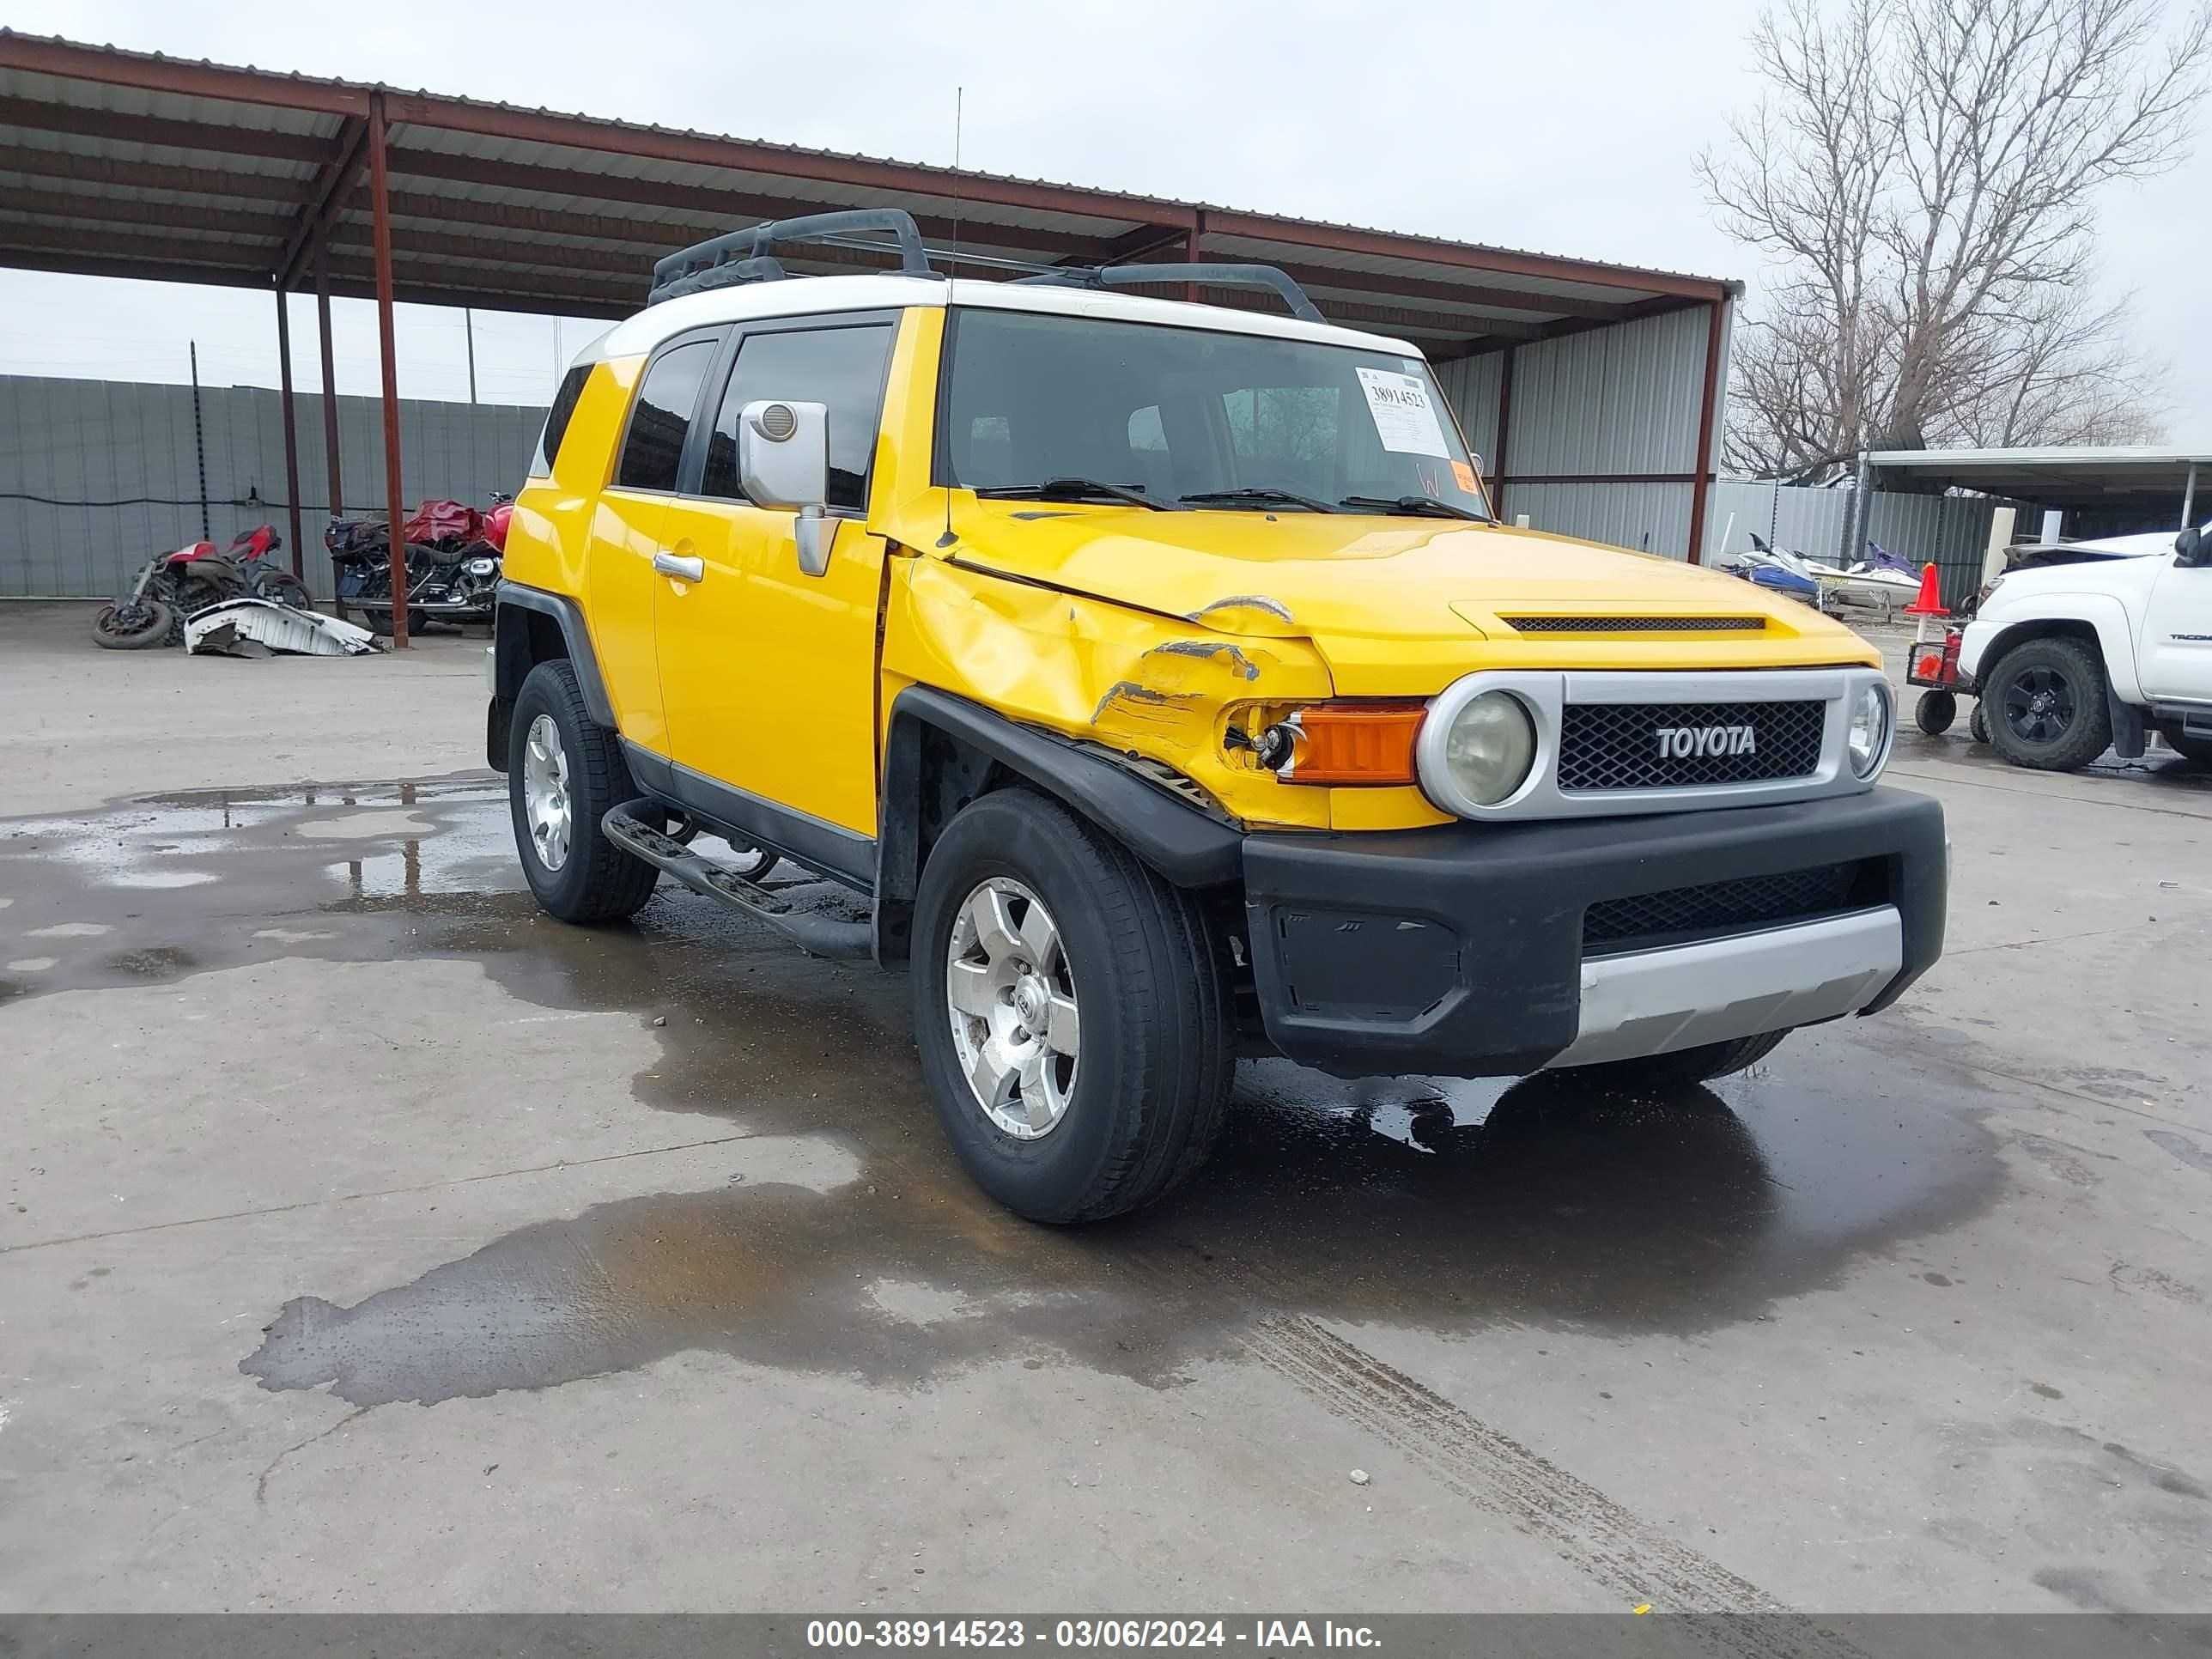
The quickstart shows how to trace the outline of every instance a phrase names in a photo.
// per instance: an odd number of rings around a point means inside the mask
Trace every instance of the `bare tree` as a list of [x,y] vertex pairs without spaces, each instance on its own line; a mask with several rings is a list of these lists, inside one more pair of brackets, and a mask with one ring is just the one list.
[[1763,14],[1752,41],[1767,96],[1733,122],[1726,152],[1701,156],[1698,173],[1724,229],[1767,254],[1772,267],[1758,309],[1736,332],[1727,450],[1731,468],[1808,483],[1833,477],[1862,447],[2115,441],[2154,435],[2163,408],[2159,376],[2125,349],[2125,306],[2093,303],[2094,198],[2102,185],[2160,173],[2181,160],[2212,53],[2212,4],[2203,0],[2169,33],[2160,0],[1847,0],[1831,15],[1807,0]]

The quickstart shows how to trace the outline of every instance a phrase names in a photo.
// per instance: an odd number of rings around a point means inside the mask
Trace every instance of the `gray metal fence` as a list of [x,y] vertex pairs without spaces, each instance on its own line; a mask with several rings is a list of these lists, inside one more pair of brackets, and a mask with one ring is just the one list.
[[[103,598],[119,591],[149,556],[200,538],[204,498],[207,527],[217,542],[264,521],[288,535],[280,394],[258,387],[202,388],[197,426],[191,386],[0,375],[0,597]],[[544,417],[543,408],[402,400],[402,466],[410,506],[427,496],[446,496],[483,506],[492,490],[518,489]],[[295,397],[306,578],[317,598],[330,598],[331,574],[320,542],[329,508],[321,398]],[[337,398],[341,466],[349,512],[381,511],[385,488],[380,415],[374,398]]]

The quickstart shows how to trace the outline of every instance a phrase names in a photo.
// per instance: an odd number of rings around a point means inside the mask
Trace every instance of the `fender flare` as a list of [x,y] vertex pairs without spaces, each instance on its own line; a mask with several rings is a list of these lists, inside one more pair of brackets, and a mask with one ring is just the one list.
[[549,617],[559,629],[589,716],[599,725],[616,730],[617,723],[599,671],[580,605],[570,597],[502,579],[496,589],[494,634],[494,698],[511,704],[534,662],[527,629],[520,612]]
[[1978,684],[2012,644],[2020,629],[2054,623],[2070,623],[2087,626],[2094,632],[2110,693],[2116,702],[2134,704],[2142,701],[2133,636],[2125,606],[2120,599],[2110,594],[2092,592],[2038,593],[2016,609],[2008,606],[2000,618],[1991,619],[1996,630],[1977,655],[1972,670]]
[[1017,775],[1108,832],[1170,884],[1185,888],[1219,886],[1242,879],[1243,834],[1240,829],[1070,741],[1013,720],[963,697],[915,684],[900,691],[891,707],[884,755],[877,868],[877,957],[888,967],[906,959],[911,913],[922,863],[923,738],[930,732],[943,733]]

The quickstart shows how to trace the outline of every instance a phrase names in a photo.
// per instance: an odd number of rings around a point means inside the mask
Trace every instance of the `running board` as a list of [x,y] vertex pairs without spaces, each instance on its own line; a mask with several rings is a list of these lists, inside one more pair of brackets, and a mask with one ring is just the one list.
[[872,959],[873,953],[872,926],[870,922],[840,921],[793,907],[774,892],[701,855],[645,820],[641,812],[663,817],[663,809],[647,799],[641,799],[612,806],[602,818],[601,830],[611,842],[695,890],[777,929],[808,953],[829,959],[851,961]]

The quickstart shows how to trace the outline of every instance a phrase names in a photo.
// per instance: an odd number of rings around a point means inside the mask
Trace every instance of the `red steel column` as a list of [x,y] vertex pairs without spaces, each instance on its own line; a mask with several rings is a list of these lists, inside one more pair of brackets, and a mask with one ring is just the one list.
[[1508,347],[1503,354],[1497,410],[1497,433],[1491,469],[1496,489],[1492,505],[1501,524],[1512,522],[1505,508],[1505,471],[1511,403],[1511,396],[1516,348]]
[[328,478],[328,514],[333,517],[343,516],[344,509],[328,277],[326,242],[319,242],[315,258],[315,277],[319,329],[320,364],[323,392],[323,416]]
[[392,636],[394,650],[408,649],[407,609],[408,584],[393,312],[394,307],[385,94],[380,89],[371,94],[368,136],[373,221],[373,241],[379,325],[392,599]]
[[1702,564],[1708,492],[1713,472],[1712,453],[1721,368],[1722,344],[1727,313],[1727,301],[1717,299],[1711,306],[1701,406],[1693,477],[1687,558],[1691,564]]
[[280,401],[283,425],[292,574],[304,581],[300,487],[292,369],[289,332],[288,295],[280,278],[276,292],[280,368]]

